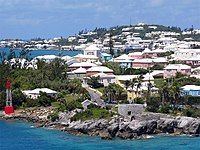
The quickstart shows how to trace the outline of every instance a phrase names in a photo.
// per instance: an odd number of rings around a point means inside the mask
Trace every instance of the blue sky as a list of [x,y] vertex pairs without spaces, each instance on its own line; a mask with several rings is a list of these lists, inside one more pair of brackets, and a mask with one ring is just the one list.
[[65,37],[69,35],[74,34],[83,29],[93,29],[96,27],[110,27],[112,26],[129,24],[131,19],[133,25],[139,22],[143,22],[153,24],[160,24],[174,26],[179,26],[182,28],[186,28],[192,25],[196,28],[200,28],[200,0],[0,0],[0,38],[17,38],[28,39],[37,37],[48,38],[61,36]]

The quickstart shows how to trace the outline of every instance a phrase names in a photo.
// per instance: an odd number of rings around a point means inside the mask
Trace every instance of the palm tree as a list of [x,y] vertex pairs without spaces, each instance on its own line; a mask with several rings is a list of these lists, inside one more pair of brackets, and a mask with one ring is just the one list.
[[126,91],[131,84],[131,81],[130,80],[126,80],[124,84],[126,89]]
[[138,91],[142,85],[142,80],[143,76],[141,75],[137,78],[137,82],[136,93],[138,98],[138,94],[139,92]]

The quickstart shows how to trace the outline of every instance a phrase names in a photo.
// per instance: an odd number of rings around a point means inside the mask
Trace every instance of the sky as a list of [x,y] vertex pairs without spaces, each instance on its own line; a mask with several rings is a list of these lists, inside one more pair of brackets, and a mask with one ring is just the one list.
[[76,34],[81,30],[86,29],[91,30],[97,27],[104,27],[108,28],[113,26],[122,25],[136,24],[140,22],[151,24],[160,24],[170,26],[180,26],[182,29],[191,27],[192,25],[196,28],[200,28],[200,0],[0,0],[0,39],[11,38],[28,39],[40,37],[42,38],[65,37]]

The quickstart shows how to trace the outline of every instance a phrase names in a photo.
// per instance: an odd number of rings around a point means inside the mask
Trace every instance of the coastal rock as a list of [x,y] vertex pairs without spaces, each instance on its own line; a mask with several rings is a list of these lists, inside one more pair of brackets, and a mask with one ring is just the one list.
[[146,134],[154,134],[157,127],[157,121],[153,120],[149,121],[148,121],[146,125],[147,127]]
[[102,132],[100,132],[99,135],[102,139],[112,139],[112,137],[108,132],[104,131]]
[[189,134],[196,134],[197,135],[198,134],[199,136],[200,132],[200,120],[197,120],[193,121],[190,125],[188,130],[189,132]]
[[167,133],[174,133],[175,129],[176,128],[178,123],[177,124],[177,120],[174,119],[162,118],[158,121],[158,129],[162,131],[160,132]]
[[116,137],[115,136],[119,129],[119,124],[117,123],[113,123],[115,124],[111,124],[107,129],[109,133],[112,137]]

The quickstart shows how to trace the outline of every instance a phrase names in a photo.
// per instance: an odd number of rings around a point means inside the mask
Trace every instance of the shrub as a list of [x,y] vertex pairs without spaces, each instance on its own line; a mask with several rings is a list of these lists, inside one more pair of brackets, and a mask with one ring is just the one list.
[[134,99],[134,103],[139,104],[144,104],[144,102],[143,98],[138,97]]
[[108,110],[100,108],[91,108],[93,109],[88,109],[83,112],[78,113],[72,117],[72,121],[83,120],[95,119],[110,118],[112,115]]
[[158,111],[160,104],[160,97],[150,97],[150,98],[147,102],[147,110],[151,112],[158,112]]
[[59,117],[58,112],[53,112],[55,113],[51,113],[47,118],[51,120],[53,122],[55,122],[58,118],[59,120]]
[[200,97],[194,96],[188,96],[187,99],[187,103],[190,105],[200,105]]
[[196,117],[194,118],[200,117],[200,109],[196,108],[188,108],[183,111],[183,115],[190,117]]
[[173,108],[169,105],[168,104],[163,106],[162,105],[159,109],[159,112],[162,113],[167,113],[165,114],[171,113],[171,112]]

